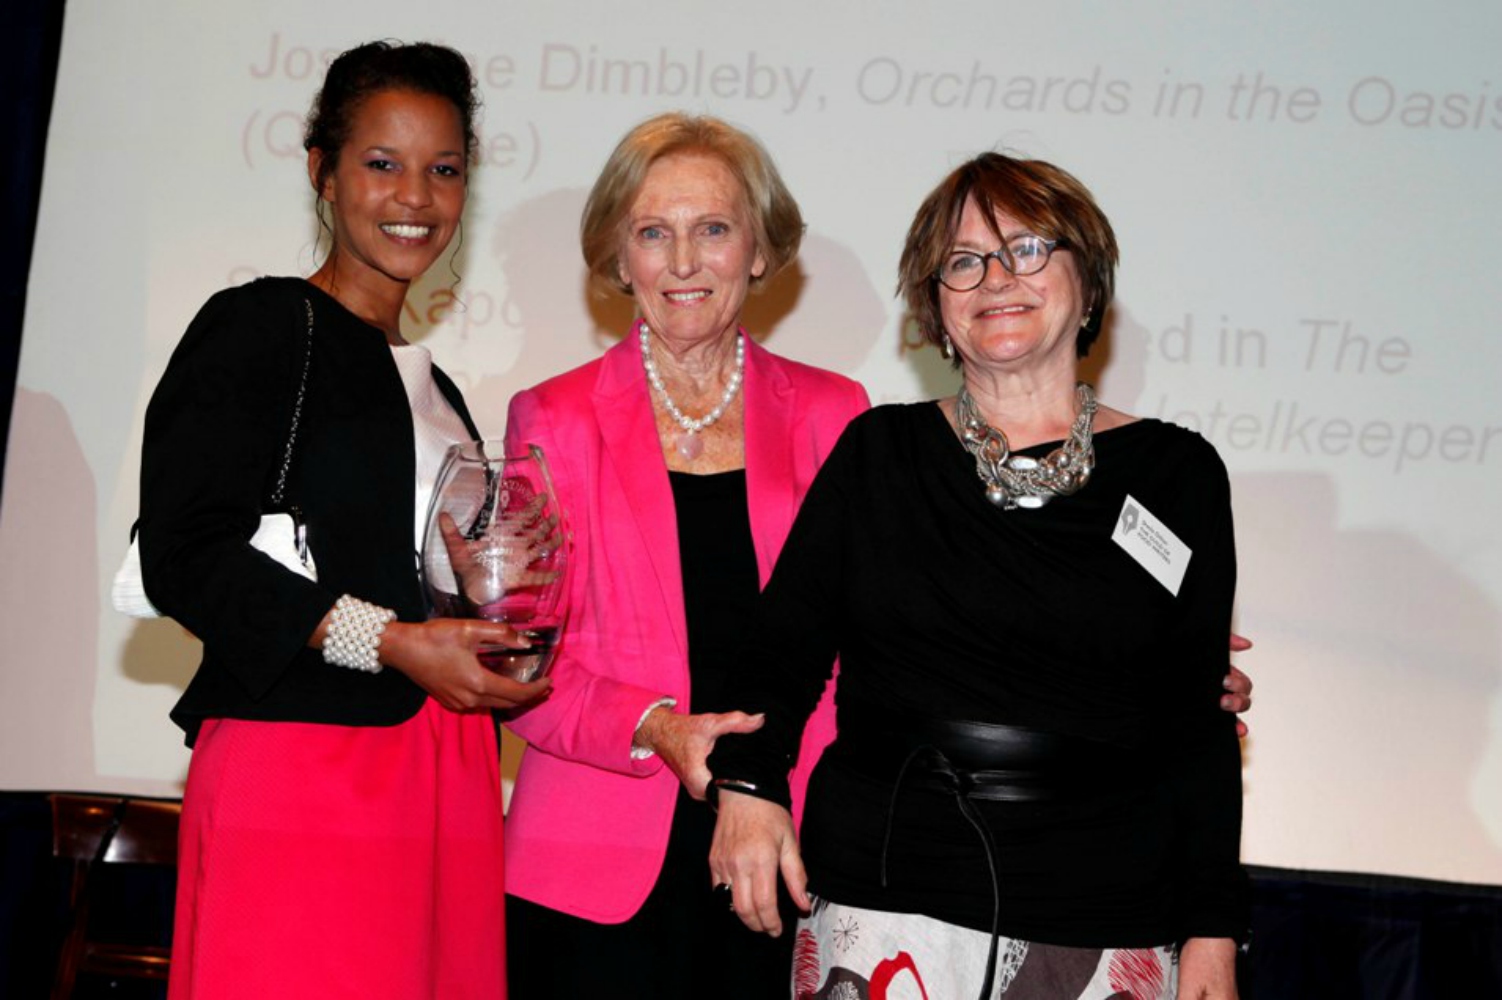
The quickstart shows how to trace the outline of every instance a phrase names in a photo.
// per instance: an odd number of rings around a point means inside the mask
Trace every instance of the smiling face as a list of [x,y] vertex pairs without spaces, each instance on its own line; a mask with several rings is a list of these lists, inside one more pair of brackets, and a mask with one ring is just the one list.
[[647,324],[657,334],[681,344],[699,343],[734,333],[752,279],[765,272],[765,261],[758,250],[747,198],[734,172],[718,157],[694,153],[674,153],[653,162],[626,217],[618,259],[621,281],[628,285]]
[[[366,282],[407,284],[428,269],[447,247],[459,225],[466,192],[465,138],[458,108],[443,97],[404,90],[387,90],[374,94],[360,105],[336,166],[323,179],[318,193],[331,206],[334,246],[330,261],[341,284]],[[309,174],[317,186],[324,153],[316,149],[309,154]]]
[[[986,261],[987,271],[979,287],[963,293],[939,286],[939,306],[944,328],[965,364],[1002,371],[1044,370],[1061,364],[1073,369],[1076,356],[1075,344],[1087,309],[1074,256],[1060,246],[1040,272],[1022,277],[1012,275],[995,259]],[[987,254],[997,249],[1000,242],[973,199],[965,203],[952,249]],[[1000,211],[994,221],[1005,240],[1030,231],[1028,226]]]

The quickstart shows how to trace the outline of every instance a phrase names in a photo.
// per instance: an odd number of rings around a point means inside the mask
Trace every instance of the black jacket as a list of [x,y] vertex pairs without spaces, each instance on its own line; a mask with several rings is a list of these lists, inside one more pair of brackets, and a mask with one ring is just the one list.
[[[305,642],[339,595],[346,593],[395,610],[404,622],[426,617],[412,537],[415,471],[413,424],[405,390],[384,335],[301,278],[267,278],[218,293],[200,310],[173,355],[147,409],[143,449],[139,531],[144,583],[151,602],[203,641],[203,660],[172,715],[192,744],[202,719],[215,717],[367,725],[396,725],[418,712],[426,694],[397,670],[373,674],[328,665]],[[305,299],[314,308],[313,354],[286,501],[302,508],[320,579],[315,583],[296,576],[249,545],[282,460],[306,343]],[[472,435],[479,437],[456,386],[435,368],[435,380]]]

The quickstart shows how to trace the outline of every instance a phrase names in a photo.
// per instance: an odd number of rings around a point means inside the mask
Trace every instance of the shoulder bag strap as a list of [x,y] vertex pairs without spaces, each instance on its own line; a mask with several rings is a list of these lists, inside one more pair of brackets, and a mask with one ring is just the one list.
[[292,411],[292,418],[276,484],[270,497],[270,508],[277,509],[284,507],[287,480],[294,457],[296,441],[301,422],[312,355],[314,322],[313,308],[309,299],[304,298],[306,321],[305,349],[302,369]]

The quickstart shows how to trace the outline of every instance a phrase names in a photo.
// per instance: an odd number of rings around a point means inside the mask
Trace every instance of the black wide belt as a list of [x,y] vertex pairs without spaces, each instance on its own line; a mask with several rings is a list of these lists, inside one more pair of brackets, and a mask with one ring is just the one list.
[[898,802],[904,789],[913,785],[952,795],[960,812],[982,841],[990,876],[993,901],[991,941],[980,997],[991,996],[999,946],[1000,890],[994,835],[974,801],[1035,802],[1056,799],[1137,770],[1138,755],[1129,749],[1103,741],[1022,727],[965,720],[928,718],[893,712],[849,700],[841,706],[838,737],[828,752],[855,771],[893,784],[881,853],[881,886],[887,887],[887,863]]
[[830,749],[842,763],[862,774],[902,785],[910,782],[927,788],[990,801],[1046,801],[1076,792],[1086,786],[1098,786],[1131,771],[1138,754],[1109,742],[1024,727],[966,720],[926,718],[849,705],[840,714],[838,739]]

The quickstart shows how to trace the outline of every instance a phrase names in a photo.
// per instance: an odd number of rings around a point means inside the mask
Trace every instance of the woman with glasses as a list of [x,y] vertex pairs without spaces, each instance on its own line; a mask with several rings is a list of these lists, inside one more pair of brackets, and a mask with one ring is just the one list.
[[[751,929],[779,934],[778,877],[811,915],[799,924],[793,986],[798,997],[880,997],[899,979],[928,997],[1148,998],[1234,998],[1234,954],[1248,919],[1245,878],[1239,866],[1240,760],[1233,718],[1215,709],[1236,578],[1228,476],[1214,449],[1194,432],[1106,407],[1077,375],[1111,302],[1118,251],[1110,224],[1083,184],[1051,164],[987,153],[955,169],[920,206],[900,260],[901,289],[928,338],[954,359],[962,380],[954,398],[876,409],[854,420],[813,483],[760,604],[757,625],[741,653],[737,707],[766,716],[757,732],[722,736],[709,761],[719,812],[710,867]],[[799,845],[788,808],[787,766],[838,655],[838,734],[811,777]]]

